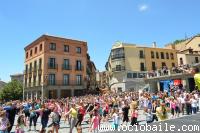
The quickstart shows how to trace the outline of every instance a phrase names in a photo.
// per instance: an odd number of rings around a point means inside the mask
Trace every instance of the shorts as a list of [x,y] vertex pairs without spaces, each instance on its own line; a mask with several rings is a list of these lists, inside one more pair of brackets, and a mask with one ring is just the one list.
[[24,111],[25,115],[25,117],[30,117],[30,115],[29,111]]
[[46,128],[48,123],[48,119],[43,119],[41,120],[42,128]]
[[180,113],[180,109],[177,105],[175,108],[175,112],[178,113]]

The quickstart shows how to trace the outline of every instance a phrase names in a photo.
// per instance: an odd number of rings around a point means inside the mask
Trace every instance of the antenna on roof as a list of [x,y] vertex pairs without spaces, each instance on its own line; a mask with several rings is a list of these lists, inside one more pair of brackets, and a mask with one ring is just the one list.
[[188,39],[187,34],[186,32],[185,34],[185,40],[187,40]]

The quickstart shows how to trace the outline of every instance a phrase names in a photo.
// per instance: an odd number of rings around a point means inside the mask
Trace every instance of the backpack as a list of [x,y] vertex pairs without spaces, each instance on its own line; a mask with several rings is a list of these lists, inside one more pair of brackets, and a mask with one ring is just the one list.
[[35,117],[36,116],[36,112],[34,111],[32,112],[30,112],[30,117]]
[[54,112],[52,116],[53,123],[54,122],[59,122],[59,115],[56,111],[56,113]]

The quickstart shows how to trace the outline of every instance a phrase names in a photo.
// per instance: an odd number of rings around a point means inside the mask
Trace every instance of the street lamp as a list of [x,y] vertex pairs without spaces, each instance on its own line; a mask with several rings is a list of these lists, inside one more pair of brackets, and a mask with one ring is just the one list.
[[41,93],[42,97],[41,95],[42,102],[43,104],[44,96],[44,84],[48,77],[48,74],[45,74],[44,77],[42,84]]

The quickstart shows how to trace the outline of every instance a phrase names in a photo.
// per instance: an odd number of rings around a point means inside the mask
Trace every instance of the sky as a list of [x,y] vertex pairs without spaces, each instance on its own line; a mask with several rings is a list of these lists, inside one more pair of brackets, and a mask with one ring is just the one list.
[[43,34],[55,35],[73,39],[87,41],[88,45],[88,51],[98,70],[105,70],[105,65],[113,44],[117,41],[139,44],[149,46],[155,41],[158,47],[162,47],[166,44],[178,39],[182,39],[186,36],[190,37],[196,34],[200,33],[199,25],[200,21],[199,12],[200,14],[200,7],[199,9],[200,1],[198,0],[1,0],[0,3],[0,69],[0,79],[7,82],[10,81],[10,74],[22,73],[24,69],[24,55],[25,57],[24,47],[26,46]]

